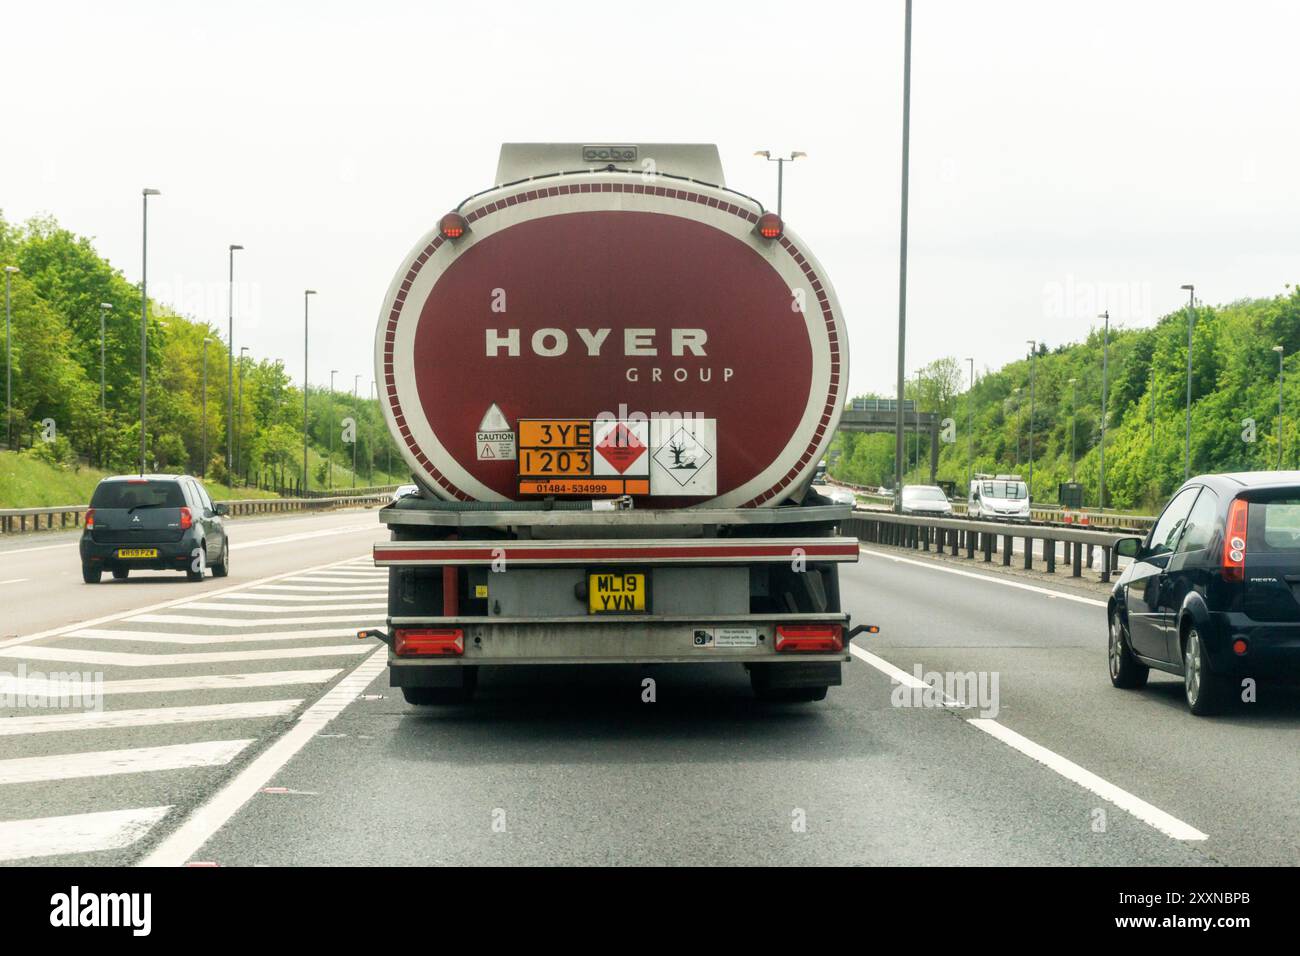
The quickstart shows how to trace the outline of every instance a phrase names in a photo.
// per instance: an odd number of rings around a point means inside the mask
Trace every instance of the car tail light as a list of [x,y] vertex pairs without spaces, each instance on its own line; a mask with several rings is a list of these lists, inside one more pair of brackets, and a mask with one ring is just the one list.
[[427,629],[395,629],[394,651],[399,656],[461,656],[464,652],[464,637],[462,629],[441,628]]
[[84,525],[87,530],[93,530],[94,526],[94,522],[95,508],[88,508],[84,516]]
[[1232,648],[1234,653],[1239,656],[1243,656],[1249,651],[1249,644],[1244,638],[1238,637],[1233,641]]
[[783,223],[780,217],[774,213],[766,213],[759,218],[756,227],[757,231],[763,238],[770,239],[780,238],[783,233]]
[[183,505],[180,509],[180,526],[182,530],[189,530],[193,525],[193,518],[190,509]]
[[831,652],[843,650],[842,626],[837,624],[782,624],[776,626],[775,650],[779,652]]
[[1231,582],[1240,582],[1244,580],[1244,561],[1247,545],[1248,520],[1249,514],[1247,501],[1240,499],[1233,501],[1230,507],[1223,546],[1222,559],[1222,571],[1224,579]]
[[450,212],[443,216],[439,224],[439,231],[446,239],[458,239],[464,235],[468,227],[467,219],[456,212]]

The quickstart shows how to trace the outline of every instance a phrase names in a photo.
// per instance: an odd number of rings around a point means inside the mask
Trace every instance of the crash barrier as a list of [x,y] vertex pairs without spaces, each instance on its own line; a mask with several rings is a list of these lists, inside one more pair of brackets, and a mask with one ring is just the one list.
[[[334,495],[327,497],[247,499],[216,502],[226,506],[228,515],[236,516],[322,510],[349,505],[382,505],[390,502],[392,489],[369,490],[363,494]],[[8,534],[32,531],[76,528],[82,525],[88,507],[84,504],[21,509],[0,509],[0,533]]]
[[985,564],[999,557],[1003,566],[1010,566],[1013,560],[1015,538],[1025,541],[1020,558],[1025,569],[1034,569],[1035,545],[1047,573],[1056,573],[1058,543],[1064,543],[1064,563],[1070,568],[1072,577],[1081,577],[1083,568],[1093,569],[1096,561],[1100,561],[1100,581],[1108,584],[1115,569],[1114,545],[1121,538],[1131,536],[1113,532],[1064,527],[979,521],[950,517],[932,517],[857,510],[843,526],[845,534],[855,535],[860,541],[959,556],[963,554],[972,561],[979,554]]
[[[1081,509],[1065,509],[1057,507],[1033,506],[1030,512],[1030,520],[1039,524],[1072,526],[1096,529],[1112,529],[1145,532],[1157,521],[1155,516],[1129,514]],[[891,497],[855,491],[859,498],[865,501],[867,506],[892,510],[893,501]],[[967,510],[967,502],[958,500],[950,502],[954,517],[964,517]]]

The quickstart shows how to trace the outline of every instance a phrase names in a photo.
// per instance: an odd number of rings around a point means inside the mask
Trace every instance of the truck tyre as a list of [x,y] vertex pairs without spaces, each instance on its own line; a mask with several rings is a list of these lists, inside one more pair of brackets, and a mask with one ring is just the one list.
[[102,574],[102,568],[94,567],[86,563],[82,563],[82,568],[83,582],[87,584],[99,584]]

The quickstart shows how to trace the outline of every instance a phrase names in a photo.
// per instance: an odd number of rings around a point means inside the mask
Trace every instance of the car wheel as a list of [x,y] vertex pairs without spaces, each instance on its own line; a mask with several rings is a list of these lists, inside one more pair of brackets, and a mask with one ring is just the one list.
[[1222,676],[1211,672],[1204,642],[1197,628],[1193,626],[1189,629],[1184,647],[1184,679],[1185,699],[1190,710],[1194,715],[1203,716],[1217,713],[1225,707],[1230,697],[1230,685]]
[[204,569],[207,565],[206,548],[201,549],[202,560],[198,570],[194,570],[193,561],[186,569],[186,574],[187,580],[194,582],[202,581],[204,577]]
[[220,561],[212,565],[212,571],[214,578],[223,578],[229,575],[229,545],[228,538],[223,544],[222,555]]
[[89,564],[83,563],[82,568],[83,582],[89,584],[96,584],[100,582],[102,574],[102,568],[89,566]]
[[117,580],[124,580],[129,577],[130,569],[128,568],[117,568],[112,570],[112,577]]
[[1112,685],[1118,688],[1131,689],[1142,688],[1147,684],[1150,672],[1149,667],[1140,663],[1132,654],[1128,629],[1118,609],[1111,612],[1108,645],[1108,655],[1109,673]]

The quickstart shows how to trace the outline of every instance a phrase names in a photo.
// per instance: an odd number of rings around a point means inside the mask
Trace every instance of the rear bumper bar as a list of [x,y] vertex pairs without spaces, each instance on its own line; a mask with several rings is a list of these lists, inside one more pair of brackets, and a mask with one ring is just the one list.
[[740,564],[806,561],[825,562],[854,562],[859,560],[859,543],[856,538],[842,537],[805,538],[594,540],[505,540],[485,542],[448,541],[385,542],[374,545],[373,554],[376,566],[519,565],[563,565]]

